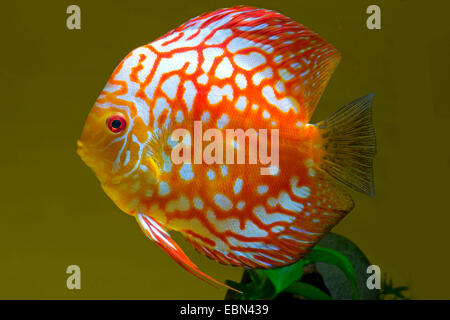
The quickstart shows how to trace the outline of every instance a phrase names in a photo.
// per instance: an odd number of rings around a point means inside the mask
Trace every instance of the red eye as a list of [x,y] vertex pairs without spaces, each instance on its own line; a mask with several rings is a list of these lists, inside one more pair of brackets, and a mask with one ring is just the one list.
[[120,114],[116,114],[111,116],[107,119],[107,125],[110,131],[111,131],[114,133],[118,133],[124,130],[126,126],[126,122],[125,118],[121,115]]

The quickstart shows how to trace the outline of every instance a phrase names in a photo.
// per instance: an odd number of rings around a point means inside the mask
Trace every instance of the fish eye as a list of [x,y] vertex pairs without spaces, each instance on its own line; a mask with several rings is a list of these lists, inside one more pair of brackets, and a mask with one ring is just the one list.
[[114,114],[107,119],[107,126],[110,131],[114,133],[119,133],[125,129],[126,125],[126,121],[124,117],[120,114]]

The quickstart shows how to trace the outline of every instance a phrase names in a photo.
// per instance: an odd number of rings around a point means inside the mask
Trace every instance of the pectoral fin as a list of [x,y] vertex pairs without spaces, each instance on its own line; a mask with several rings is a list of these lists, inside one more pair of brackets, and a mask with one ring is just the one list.
[[144,214],[140,213],[135,216],[135,217],[141,229],[147,237],[151,239],[180,265],[186,270],[195,276],[208,283],[211,282],[225,287],[234,291],[241,292],[220,282],[207,275],[201,271],[197,267],[174,241],[158,222]]

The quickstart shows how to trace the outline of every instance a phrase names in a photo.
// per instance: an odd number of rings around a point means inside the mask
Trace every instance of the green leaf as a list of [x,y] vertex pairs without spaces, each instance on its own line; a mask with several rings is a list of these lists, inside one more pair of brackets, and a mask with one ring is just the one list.
[[382,299],[389,299],[387,298],[396,299],[400,299],[409,300],[409,298],[406,298],[402,292],[409,290],[409,287],[405,286],[402,286],[394,287],[392,278],[388,277],[387,273],[383,277],[383,282],[382,286],[381,295]]
[[271,269],[255,270],[255,272],[265,275],[269,278],[275,290],[273,294],[272,298],[277,295],[292,284],[300,279],[303,273],[303,266],[307,263],[303,260],[300,260],[294,264],[280,268],[275,269]]
[[332,298],[321,290],[314,286],[307,283],[299,282],[295,282],[297,283],[294,283],[284,290],[284,292],[287,292],[295,294],[303,297],[307,299],[316,300],[331,300]]
[[251,292],[252,299],[272,299],[275,295],[275,289],[273,285],[266,275],[258,269],[248,270],[248,272],[252,282],[252,294]]
[[[359,298],[365,300],[377,300],[382,290],[371,290],[367,288],[366,282],[368,276],[366,272],[368,266],[373,265],[370,262],[358,246],[347,238],[330,232],[323,237],[317,245],[323,247],[337,251],[346,256],[351,263],[355,271]],[[353,289],[345,274],[340,269],[333,265],[325,263],[316,263],[315,265],[317,270],[321,275],[328,290],[333,299],[341,300],[342,299],[352,299],[353,293]]]
[[344,272],[352,287],[353,291],[353,299],[359,299],[355,272],[353,266],[347,257],[337,251],[323,247],[315,246],[312,250],[306,257],[309,261],[313,263],[320,262],[330,264],[335,266]]

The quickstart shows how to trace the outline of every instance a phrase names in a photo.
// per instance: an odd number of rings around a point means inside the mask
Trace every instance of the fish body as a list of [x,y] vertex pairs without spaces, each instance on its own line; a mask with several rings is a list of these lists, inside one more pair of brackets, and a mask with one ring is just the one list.
[[[272,268],[291,264],[300,259],[335,225],[354,207],[351,197],[338,181],[366,194],[373,194],[372,161],[375,154],[375,139],[370,115],[372,95],[366,96],[347,105],[326,120],[316,124],[308,123],[332,73],[340,60],[340,53],[322,38],[302,25],[274,11],[248,7],[235,7],[219,10],[196,17],[153,42],[133,50],[114,71],[90,112],[78,144],[78,152],[85,163],[93,169],[106,193],[122,211],[135,217],[144,233],[173,257],[180,265],[203,278],[214,280],[201,272],[171,239],[166,229],[180,231],[196,249],[220,263],[253,268]],[[243,140],[227,140],[227,131],[245,133]],[[266,140],[265,148],[260,144],[253,150],[251,142]],[[238,163],[238,151],[245,153],[244,162]],[[178,153],[185,161],[179,163],[173,159]]]

